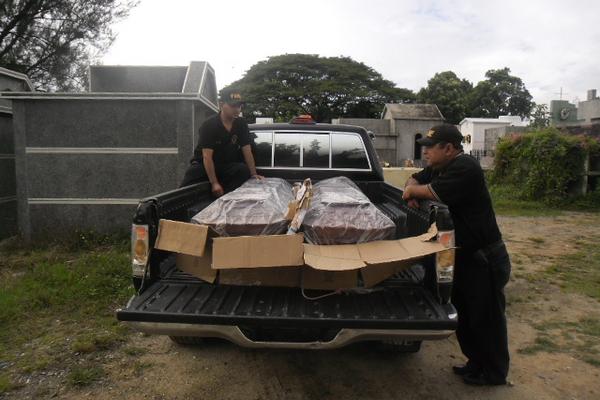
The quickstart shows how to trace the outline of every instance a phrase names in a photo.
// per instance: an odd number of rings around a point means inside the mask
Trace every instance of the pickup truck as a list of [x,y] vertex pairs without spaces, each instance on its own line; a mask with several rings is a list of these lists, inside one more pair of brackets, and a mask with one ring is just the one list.
[[[447,338],[455,331],[457,323],[456,310],[450,302],[452,269],[436,267],[436,255],[420,259],[408,268],[370,289],[351,291],[316,299],[322,296],[307,296],[298,288],[255,286],[236,286],[205,282],[178,269],[175,254],[154,248],[160,218],[189,222],[192,216],[211,203],[211,188],[207,181],[142,199],[137,207],[132,223],[132,261],[133,283],[137,292],[124,307],[116,312],[117,319],[140,332],[166,335],[179,344],[195,344],[206,338],[221,338],[245,347],[256,347],[328,349],[365,341],[384,343],[384,347],[407,352],[419,350],[422,341]],[[418,209],[407,207],[400,189],[384,182],[383,173],[369,132],[359,126],[318,124],[299,119],[299,123],[250,125],[254,138],[253,147],[259,174],[268,177],[281,177],[292,183],[308,178],[317,181],[336,176],[345,176],[353,180],[370,200],[396,224],[396,238],[422,234],[442,214],[447,215],[447,208],[441,204],[423,202]]]

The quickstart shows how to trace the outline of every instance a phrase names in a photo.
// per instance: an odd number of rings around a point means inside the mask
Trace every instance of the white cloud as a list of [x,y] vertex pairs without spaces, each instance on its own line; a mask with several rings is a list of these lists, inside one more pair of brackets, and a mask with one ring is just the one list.
[[600,87],[600,23],[600,1],[525,1],[521,0],[489,1],[395,1],[391,0],[349,1],[305,0],[301,1],[245,1],[229,0],[225,2],[143,0],[127,20],[114,27],[119,36],[102,61],[106,64],[185,65],[192,60],[207,60],[215,67],[219,88],[237,79],[255,63],[269,56],[287,53],[308,53],[329,56],[345,55],[369,65],[400,86],[418,90],[437,72],[451,70],[475,83],[483,78],[488,69],[510,67],[514,75],[521,77],[537,102],[548,102],[562,86],[568,98],[585,98],[586,89]]

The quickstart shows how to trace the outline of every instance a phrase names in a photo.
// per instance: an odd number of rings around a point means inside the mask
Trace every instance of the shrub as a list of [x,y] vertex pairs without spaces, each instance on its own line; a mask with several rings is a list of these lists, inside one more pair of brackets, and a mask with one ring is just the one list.
[[495,166],[491,181],[496,184],[507,184],[517,188],[519,198],[527,200],[543,200],[549,203],[562,202],[568,193],[569,186],[577,180],[584,171],[584,161],[588,155],[598,155],[600,146],[597,140],[583,136],[564,135],[554,128],[548,128],[540,131],[506,137],[501,139],[496,147]]

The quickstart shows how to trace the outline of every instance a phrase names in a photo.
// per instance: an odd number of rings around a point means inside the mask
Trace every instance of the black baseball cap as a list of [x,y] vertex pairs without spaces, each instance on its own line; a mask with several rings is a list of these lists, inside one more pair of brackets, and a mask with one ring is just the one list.
[[443,124],[432,127],[427,133],[426,136],[416,141],[421,145],[426,146],[432,146],[438,143],[443,142],[451,143],[456,144],[460,144],[463,139],[462,135],[455,125],[449,124]]
[[244,103],[242,96],[239,90],[238,90],[226,88],[221,90],[220,95],[220,101],[228,104],[243,105]]

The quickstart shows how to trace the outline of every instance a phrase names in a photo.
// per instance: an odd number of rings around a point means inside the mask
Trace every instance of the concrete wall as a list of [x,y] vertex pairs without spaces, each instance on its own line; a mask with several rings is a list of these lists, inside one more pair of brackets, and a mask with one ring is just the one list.
[[162,92],[181,93],[183,88],[188,67],[184,66],[90,66],[89,75],[89,80],[90,92],[117,92],[121,93],[125,92],[136,93],[157,93]]
[[63,95],[39,95],[13,99],[19,231],[26,238],[73,231],[126,232],[129,228],[138,199],[177,188],[192,155],[199,124],[216,111],[195,97],[181,98],[155,95],[128,97],[110,97],[88,94],[87,96]]
[[0,111],[0,239],[11,236],[17,233],[17,209],[16,188],[14,147],[12,121],[12,113],[9,111]]
[[498,127],[485,129],[484,134],[484,151],[492,156],[496,148],[496,146],[500,138],[515,133],[522,133],[526,131],[528,127],[507,126]]
[[591,124],[592,120],[596,120],[600,118],[600,99],[596,98],[591,100],[580,102],[577,112],[578,120],[583,124]]
[[395,119],[393,123],[393,129],[397,136],[398,137],[396,151],[396,166],[403,166],[406,160],[413,160],[416,166],[422,166],[423,162],[422,158],[415,158],[416,137],[419,133],[423,137],[425,136],[430,128],[443,122],[441,118],[438,120],[409,120]]
[[[12,121],[13,117],[12,105],[12,101],[0,97],[0,239],[1,239],[17,234],[17,209],[14,142]],[[0,92],[27,92],[33,90],[32,85],[27,76],[23,74],[0,67]]]
[[460,126],[461,134],[466,137],[467,135],[471,135],[471,143],[463,142],[463,147],[466,154],[469,154],[475,151],[483,151],[485,142],[485,129],[495,128],[503,126],[508,126],[510,122],[482,122],[465,120]]

